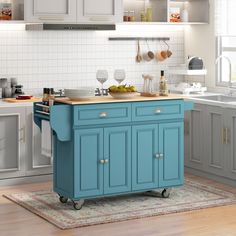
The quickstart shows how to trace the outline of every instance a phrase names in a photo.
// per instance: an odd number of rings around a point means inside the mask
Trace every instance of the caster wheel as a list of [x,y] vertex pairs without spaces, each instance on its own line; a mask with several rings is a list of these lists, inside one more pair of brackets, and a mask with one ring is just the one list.
[[68,199],[67,197],[60,196],[59,199],[61,203],[67,203]]
[[81,210],[84,203],[84,200],[81,200],[77,202],[73,201],[73,206],[75,210]]
[[170,194],[170,190],[166,189],[164,189],[161,194],[163,198],[169,198]]

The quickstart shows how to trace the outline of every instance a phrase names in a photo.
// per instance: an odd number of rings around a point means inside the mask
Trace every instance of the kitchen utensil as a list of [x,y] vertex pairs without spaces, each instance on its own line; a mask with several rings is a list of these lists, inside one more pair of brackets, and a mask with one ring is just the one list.
[[150,59],[153,60],[155,56],[153,52],[151,51],[147,40],[146,41],[147,44],[148,50],[147,54]]
[[144,80],[143,90],[141,94],[142,96],[142,94],[145,95],[143,94],[150,95],[155,94],[153,90],[153,79],[154,77],[150,75],[145,75],[143,74],[142,76]]
[[27,100],[33,98],[33,96],[29,95],[20,95],[15,98],[18,100]]
[[138,48],[136,58],[136,62],[139,63],[142,61],[141,50],[140,46],[140,42],[138,39]]
[[13,87],[17,85],[17,78],[10,78],[11,83],[11,87]]
[[[12,91],[14,95],[15,93],[15,96],[22,95],[25,93],[22,91],[23,87],[23,85],[16,85],[13,90],[14,91]],[[15,92],[14,90],[15,88]]]
[[165,60],[166,59],[162,57],[161,51],[158,51],[156,54],[156,60],[161,62]]
[[170,45],[165,41],[163,41],[166,45],[167,47],[166,54],[168,58],[171,57],[173,53],[172,52],[170,49]]
[[29,99],[24,100],[26,99],[23,100],[21,98],[20,100],[15,98],[6,98],[2,100],[5,102],[13,103],[17,103],[32,102],[42,102],[42,98],[31,97],[33,98]]
[[[102,88],[102,92],[104,88],[103,89],[103,85],[108,79],[108,74],[107,70],[98,70],[96,74],[96,78],[101,84],[102,86],[101,90]],[[103,93],[101,93],[101,96],[103,96]]]
[[12,96],[12,88],[7,87],[5,88],[4,89],[4,97],[7,98],[11,98]]
[[148,49],[147,53],[143,53],[143,59],[146,61],[150,61],[154,59],[155,57],[154,53],[150,50],[149,45],[147,39],[146,41],[147,49]]
[[126,71],[122,69],[118,69],[114,71],[114,78],[118,83],[119,84],[120,84],[124,81],[126,76],[125,72]]

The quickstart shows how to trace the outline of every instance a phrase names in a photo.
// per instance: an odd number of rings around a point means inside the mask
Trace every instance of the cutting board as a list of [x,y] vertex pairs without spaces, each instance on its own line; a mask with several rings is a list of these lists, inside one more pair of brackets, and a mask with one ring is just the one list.
[[33,98],[24,100],[18,100],[15,98],[6,98],[2,100],[5,102],[14,103],[18,103],[33,102],[41,102],[42,100],[42,98],[38,98],[34,97]]

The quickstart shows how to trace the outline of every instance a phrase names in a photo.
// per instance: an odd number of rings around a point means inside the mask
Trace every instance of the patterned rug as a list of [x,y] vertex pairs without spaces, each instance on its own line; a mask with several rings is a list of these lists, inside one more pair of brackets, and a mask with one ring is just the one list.
[[146,196],[145,194],[136,194],[114,197],[109,197],[86,201],[82,209],[78,211],[74,210],[72,204],[69,202],[65,204],[60,203],[57,194],[49,191],[43,191],[19,193],[4,195],[7,198],[36,214],[44,219],[62,229],[69,229],[77,227],[88,226],[107,223],[122,221],[140,218],[180,212],[219,206],[236,203],[236,195],[213,187],[204,185],[194,181],[186,180],[183,187],[172,189],[170,198],[166,199],[162,198]]

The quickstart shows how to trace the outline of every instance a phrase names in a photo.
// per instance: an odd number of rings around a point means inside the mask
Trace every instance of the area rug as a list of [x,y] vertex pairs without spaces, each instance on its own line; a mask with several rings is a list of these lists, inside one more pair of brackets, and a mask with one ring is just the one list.
[[79,227],[115,222],[161,215],[188,211],[225,205],[236,203],[236,195],[210,186],[204,185],[192,180],[186,180],[183,187],[172,189],[170,197],[165,199],[161,198],[148,196],[144,194],[135,194],[89,200],[86,201],[82,209],[78,211],[74,210],[71,203],[63,204],[59,202],[58,195],[50,191],[46,191],[28,192],[5,195],[4,196],[9,199],[53,224],[62,229],[69,229]]

